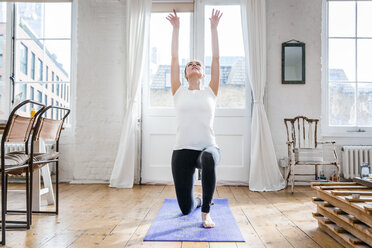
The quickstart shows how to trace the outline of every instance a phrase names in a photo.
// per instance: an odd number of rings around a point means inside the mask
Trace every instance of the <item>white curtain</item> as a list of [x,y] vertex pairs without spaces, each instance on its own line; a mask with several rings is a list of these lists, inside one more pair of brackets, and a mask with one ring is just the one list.
[[244,40],[249,42],[244,42],[246,56],[247,74],[252,88],[254,101],[252,117],[251,136],[251,157],[249,181],[249,188],[253,191],[273,191],[285,188],[285,181],[280,172],[277,161],[271,134],[269,125],[263,102],[264,91],[266,82],[266,13],[265,0],[241,0],[242,23]]
[[135,139],[136,129],[136,119],[137,115],[135,107],[135,101],[138,90],[141,84],[141,77],[143,73],[143,66],[149,31],[149,22],[151,14],[151,0],[127,0],[125,17],[126,25],[126,42],[125,47],[126,55],[126,66],[123,68],[125,77],[124,83],[127,91],[126,107],[122,123],[123,125],[120,138],[120,142],[113,169],[110,180],[110,187],[127,188],[133,188],[134,176],[137,160],[137,147]]

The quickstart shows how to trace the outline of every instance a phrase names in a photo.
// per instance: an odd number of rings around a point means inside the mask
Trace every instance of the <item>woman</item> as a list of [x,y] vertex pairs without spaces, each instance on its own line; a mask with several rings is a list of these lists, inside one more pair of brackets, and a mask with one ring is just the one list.
[[[172,41],[171,82],[172,92],[176,109],[177,123],[177,131],[176,144],[172,156],[172,172],[179,206],[183,214],[188,214],[198,207],[201,207],[202,215],[202,225],[206,228],[213,228],[215,225],[209,213],[216,184],[216,167],[220,160],[220,151],[216,144],[213,129],[214,114],[219,85],[219,51],[217,27],[222,13],[213,9],[210,20],[211,26],[212,48],[211,81],[206,89],[201,90],[201,81],[205,76],[202,65],[199,61],[194,60],[187,63],[184,73],[185,78],[188,82],[188,88],[182,87],[179,76],[180,72],[178,53],[179,33],[179,18],[173,9],[174,14],[170,14],[167,18],[173,27]],[[193,198],[193,193],[194,173],[196,168],[202,169],[202,197]]]

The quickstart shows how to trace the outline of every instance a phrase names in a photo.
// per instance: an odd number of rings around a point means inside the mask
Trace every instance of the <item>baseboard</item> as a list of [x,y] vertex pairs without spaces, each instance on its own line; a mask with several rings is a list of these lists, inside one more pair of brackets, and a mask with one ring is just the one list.
[[109,181],[107,180],[72,180],[68,182],[71,184],[109,184]]
[[[248,182],[234,181],[222,180],[218,180],[217,182],[217,186],[248,186]],[[151,180],[142,180],[142,184],[149,185],[174,185],[173,181],[169,181]],[[199,180],[195,180],[194,185],[201,185],[201,181]]]

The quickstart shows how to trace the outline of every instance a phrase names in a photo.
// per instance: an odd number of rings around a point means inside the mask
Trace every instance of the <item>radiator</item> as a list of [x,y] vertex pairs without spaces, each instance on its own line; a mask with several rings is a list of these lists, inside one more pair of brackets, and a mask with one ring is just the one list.
[[360,167],[363,162],[368,162],[371,166],[372,160],[372,146],[343,146],[342,149],[342,167],[343,177],[346,179],[351,179],[357,176],[360,176]]
[[[5,146],[5,153],[17,151],[23,151],[25,150],[24,143],[6,143]],[[45,143],[45,152],[50,152],[48,151],[54,150],[54,143]]]
[[22,143],[6,143],[5,146],[5,153],[19,151],[24,151],[25,149],[24,144]]

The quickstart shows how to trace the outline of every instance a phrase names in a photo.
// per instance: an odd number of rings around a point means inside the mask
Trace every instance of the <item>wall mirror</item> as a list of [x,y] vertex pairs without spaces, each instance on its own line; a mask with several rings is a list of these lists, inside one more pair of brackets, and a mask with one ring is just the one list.
[[282,43],[282,84],[305,84],[305,43],[295,40],[292,40]]

